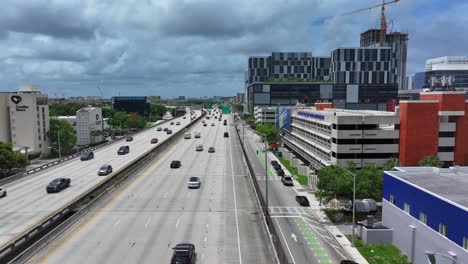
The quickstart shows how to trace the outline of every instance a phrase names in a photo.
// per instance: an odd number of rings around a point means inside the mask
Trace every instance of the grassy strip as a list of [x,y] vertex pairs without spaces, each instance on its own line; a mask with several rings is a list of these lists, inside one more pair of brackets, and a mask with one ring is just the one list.
[[[357,239],[355,244],[357,249],[370,264],[410,264],[410,263],[405,256],[401,254],[401,251],[397,247],[392,244],[365,244],[361,239]],[[351,242],[351,236],[347,235],[348,238]]]
[[308,177],[303,175],[300,175],[297,170],[297,168],[291,166],[290,161],[287,160],[282,157],[279,157],[277,153],[275,151],[275,155],[282,164],[293,176],[297,176],[297,181],[302,185],[307,185],[308,183]]

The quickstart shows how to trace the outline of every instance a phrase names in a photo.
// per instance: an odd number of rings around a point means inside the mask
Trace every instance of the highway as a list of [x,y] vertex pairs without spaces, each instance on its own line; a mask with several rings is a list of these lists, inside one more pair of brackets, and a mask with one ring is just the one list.
[[[86,161],[80,161],[79,158],[61,164],[8,184],[5,186],[9,194],[4,198],[0,199],[0,248],[21,233],[37,224],[42,220],[78,197],[86,191],[91,189],[111,175],[98,177],[97,172],[101,165],[106,164],[110,164],[113,168],[114,173],[128,164],[134,159],[140,156],[145,152],[156,146],[158,144],[150,144],[150,140],[154,137],[158,138],[159,144],[171,135],[167,135],[162,131],[156,131],[156,126],[138,134],[133,137],[133,141],[129,142],[122,141],[105,147],[94,152],[94,159]],[[50,181],[58,177],[66,177],[71,179],[71,186],[59,193],[47,194],[45,188]],[[171,125],[168,123],[162,124],[161,127],[170,127],[174,133],[190,123],[190,116],[186,114],[186,119],[180,117],[174,120],[174,122],[181,121],[181,126]],[[117,149],[124,144],[130,146],[130,153],[125,155],[117,155]],[[197,115],[200,116],[202,112],[196,111]]]
[[[135,180],[92,211],[29,261],[31,263],[170,263],[172,247],[181,242],[195,243],[198,263],[274,263],[274,258],[269,246],[270,241],[265,233],[262,220],[257,208],[251,185],[247,177],[239,142],[231,125],[223,126],[221,121],[214,121],[212,117],[205,128],[200,122],[190,132],[201,131],[201,138],[180,139],[174,147],[167,150],[161,157],[137,174]],[[189,176],[197,176],[201,178],[201,189],[187,189],[187,183]],[[182,166],[177,169],[171,169],[169,165],[172,160],[181,160]],[[196,144],[202,144],[205,149],[201,152],[195,152]],[[208,147],[215,147],[216,153],[207,153]],[[229,131],[230,138],[223,137],[225,131]],[[222,119],[231,119],[227,114]]]
[[[296,187],[284,186],[281,181],[281,177],[277,176],[275,171],[270,164],[273,154],[269,151],[267,156],[268,176],[265,178],[265,157],[263,151],[264,145],[259,136],[253,133],[251,129],[245,128],[245,125],[239,125],[241,140],[244,136],[246,150],[256,175],[262,193],[265,198],[266,191],[265,184],[268,183],[268,203],[269,211],[276,229],[278,232],[288,258],[288,262],[297,264],[304,263],[335,263],[339,264],[341,260],[346,259],[346,254],[333,237],[326,229],[314,213],[313,210],[320,210],[317,208],[305,207],[300,206],[295,200],[295,196],[299,194],[303,191],[301,187]],[[312,207],[314,207],[313,201],[310,201]],[[268,178],[267,182],[264,180]]]

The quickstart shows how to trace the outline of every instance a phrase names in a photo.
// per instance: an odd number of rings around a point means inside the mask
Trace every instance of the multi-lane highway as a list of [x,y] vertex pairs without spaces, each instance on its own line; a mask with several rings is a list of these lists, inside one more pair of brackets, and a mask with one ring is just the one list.
[[[5,186],[8,191],[8,195],[4,198],[0,199],[0,247],[5,244],[19,234],[40,222],[44,218],[53,213],[78,197],[86,191],[92,188],[111,176],[98,176],[97,172],[101,165],[105,164],[109,164],[113,167],[114,173],[128,164],[133,160],[152,148],[158,144],[150,144],[151,138],[158,138],[160,144],[171,135],[166,135],[166,133],[161,131],[156,131],[156,126],[134,136],[133,141],[129,142],[122,141],[95,151],[93,159],[86,161],[82,161],[75,159],[37,173],[20,180],[10,183]],[[50,181],[58,177],[66,177],[71,179],[71,186],[59,193],[48,194],[45,188]],[[175,133],[190,123],[190,115],[186,115],[186,118],[180,117],[173,121],[182,123],[178,126],[166,123],[159,126],[170,127]],[[125,155],[117,155],[117,149],[124,144],[130,146],[130,153]],[[197,115],[200,116],[202,112],[196,111]]]
[[[265,232],[243,161],[239,143],[232,125],[223,126],[222,122],[211,118],[204,127],[200,122],[191,129],[192,137],[195,131],[201,132],[201,138],[182,139],[152,164],[143,169],[136,177],[134,181],[113,197],[104,202],[29,261],[31,263],[170,263],[172,247],[181,242],[195,243],[197,255],[197,263],[274,263],[273,254],[270,250],[268,237]],[[201,189],[188,189],[187,183],[190,176],[201,177]],[[177,169],[170,169],[171,160],[181,160],[182,166]],[[200,152],[194,151],[197,144],[202,144],[205,149]],[[208,147],[215,147],[215,153],[207,153]],[[224,132],[228,132],[230,137],[224,137]],[[231,119],[226,114],[222,119]]]
[[302,192],[301,188],[284,186],[281,181],[281,177],[277,176],[275,171],[270,164],[273,154],[267,153],[268,176],[265,177],[265,155],[263,151],[265,145],[261,141],[260,137],[252,132],[251,129],[246,129],[244,125],[239,125],[241,138],[244,138],[246,150],[254,170],[263,195],[265,196],[266,192],[265,184],[268,184],[268,201],[269,211],[286,252],[288,258],[288,262],[296,264],[303,263],[340,263],[341,260],[346,259],[346,254],[336,241],[313,212],[313,208],[300,206],[295,200],[295,196]]

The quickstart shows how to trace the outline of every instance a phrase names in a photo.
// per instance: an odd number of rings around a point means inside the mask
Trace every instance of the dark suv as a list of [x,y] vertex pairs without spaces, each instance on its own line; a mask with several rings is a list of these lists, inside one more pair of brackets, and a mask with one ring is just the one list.
[[228,132],[224,132],[224,137],[227,138],[229,137],[229,133]]
[[85,151],[87,152],[83,152],[80,157],[81,162],[82,161],[89,160],[94,158],[94,153],[91,151]]
[[170,168],[180,168],[181,166],[181,161],[177,160],[173,160],[170,165]]
[[69,178],[56,178],[47,185],[46,189],[47,193],[54,193],[59,192],[66,188],[70,186],[71,179]]
[[176,245],[173,249],[173,254],[171,260],[171,264],[194,264],[196,260],[196,258],[195,245],[194,245],[190,243],[181,243]]
[[121,146],[118,151],[118,155],[124,155],[129,153],[129,146]]
[[302,206],[309,206],[309,202],[306,196],[298,195],[299,196],[295,196],[297,197],[295,198],[298,203]]

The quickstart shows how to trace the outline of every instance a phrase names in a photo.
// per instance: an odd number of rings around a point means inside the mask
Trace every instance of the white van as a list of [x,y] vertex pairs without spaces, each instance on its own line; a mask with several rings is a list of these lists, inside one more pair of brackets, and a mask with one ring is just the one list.
[[184,139],[191,139],[191,133],[189,132],[185,132],[184,135]]

